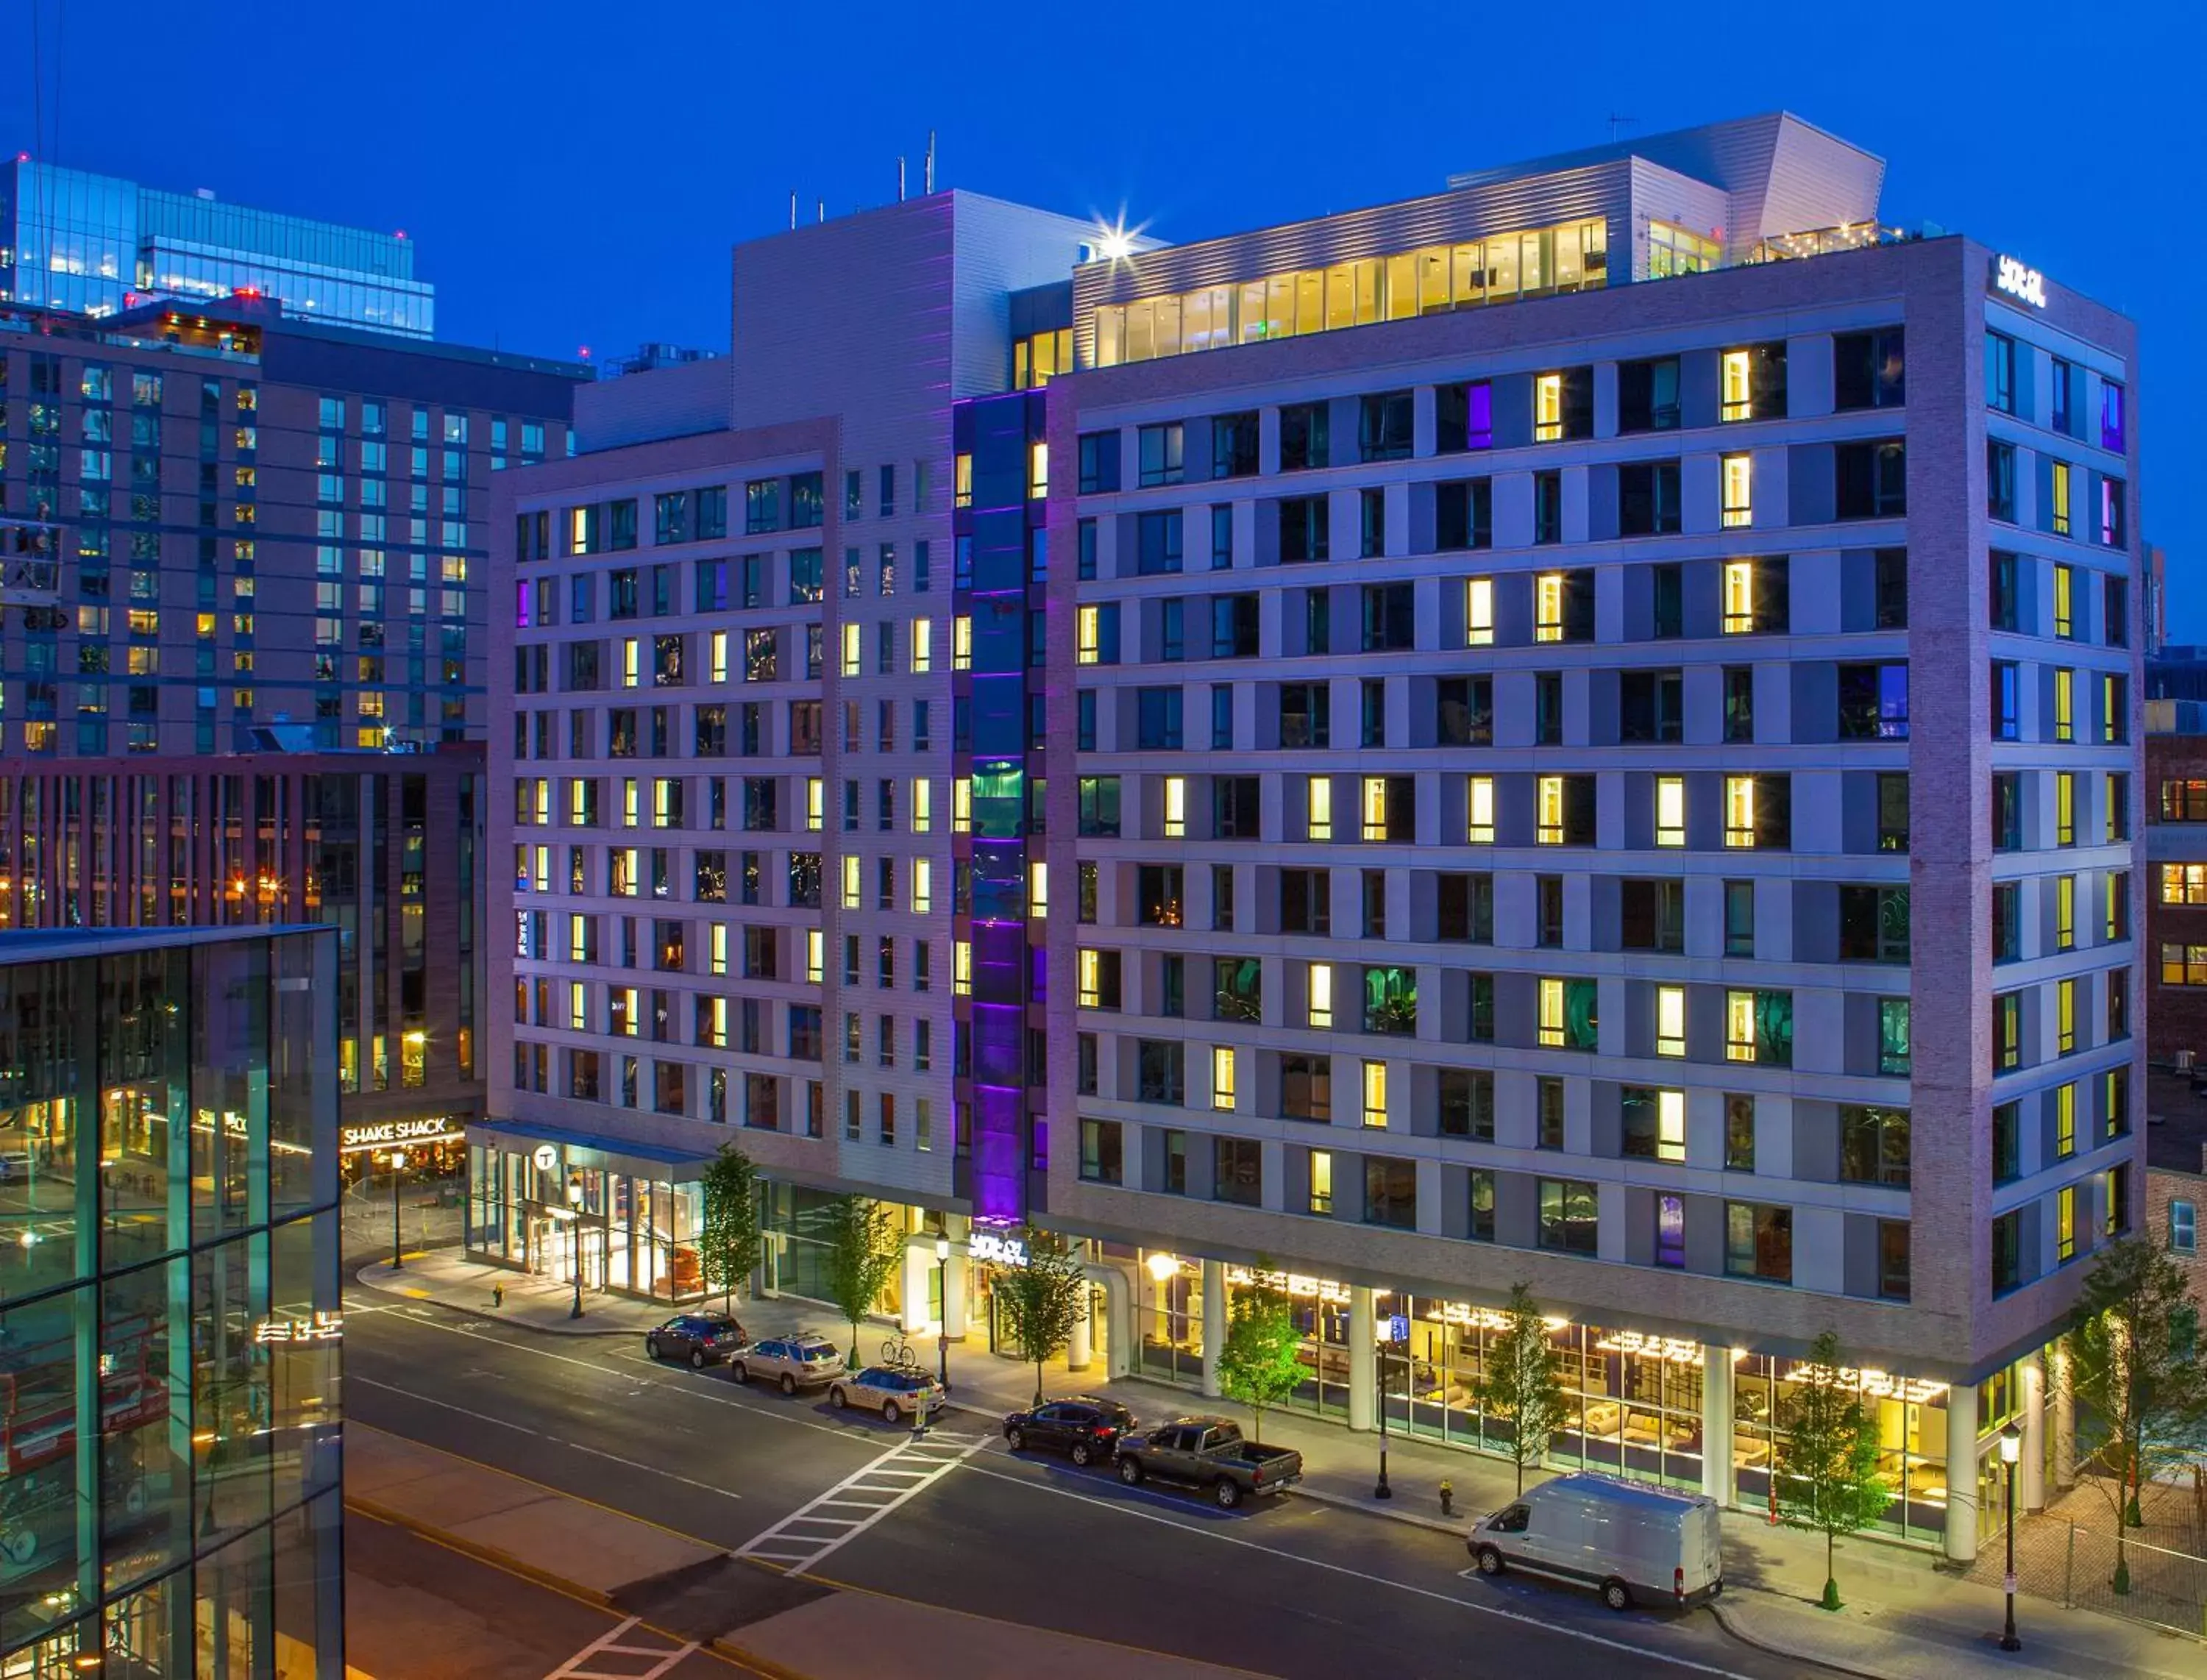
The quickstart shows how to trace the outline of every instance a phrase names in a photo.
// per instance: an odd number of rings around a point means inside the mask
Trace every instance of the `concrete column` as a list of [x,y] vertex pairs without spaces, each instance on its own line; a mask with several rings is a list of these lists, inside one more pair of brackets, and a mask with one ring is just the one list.
[[1093,1356],[1092,1317],[1095,1308],[1093,1286],[1087,1288],[1088,1309],[1073,1325],[1068,1340],[1068,1370],[1075,1374],[1090,1369]]
[[945,1268],[943,1282],[943,1338],[954,1344],[965,1342],[968,1328],[968,1278],[970,1264],[964,1253],[954,1250]]
[[1977,1548],[1977,1392],[1975,1384],[1957,1384],[1947,1394],[1947,1495],[1944,1540],[1946,1557],[1959,1563],[1974,1561]]
[[1702,1410],[1702,1492],[1728,1508],[1737,1504],[1733,1459],[1734,1430],[1734,1366],[1730,1347],[1707,1343],[1702,1349],[1703,1357]]
[[908,1240],[903,1253],[900,1328],[906,1336],[924,1331],[931,1323],[928,1311],[929,1290],[934,1263],[931,1240]]
[[2046,1410],[2045,1404],[2047,1378],[2043,1353],[2023,1362],[2023,1438],[2017,1475],[2017,1498],[2019,1508],[2026,1511],[2042,1511],[2045,1504]]
[[2058,1493],[2073,1487],[2076,1482],[2076,1430],[2073,1395],[2070,1383],[2070,1353],[2065,1338],[2056,1340],[2049,1349],[2049,1376],[2054,1402],[2052,1455],[2054,1492]]
[[1115,1266],[1104,1265],[1092,1272],[1092,1279],[1101,1285],[1105,1315],[1106,1380],[1126,1377],[1132,1370],[1136,1328],[1132,1291],[1127,1276]]
[[1376,1335],[1374,1289],[1363,1286],[1351,1286],[1348,1354],[1349,1378],[1349,1426],[1354,1431],[1372,1431],[1376,1426]]
[[1206,1396],[1219,1396],[1218,1360],[1225,1339],[1227,1313],[1223,1263],[1207,1258],[1201,1262],[1203,1296],[1201,1333],[1200,1391]]

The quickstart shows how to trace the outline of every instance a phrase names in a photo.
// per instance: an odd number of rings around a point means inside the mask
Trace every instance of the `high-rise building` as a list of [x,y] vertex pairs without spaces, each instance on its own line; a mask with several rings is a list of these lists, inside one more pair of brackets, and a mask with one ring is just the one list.
[[[962,1331],[988,1275],[954,1263],[933,1301],[932,1229],[975,1259],[1027,1219],[1084,1241],[1101,1305],[1074,1354],[1213,1392],[1229,1300],[1263,1266],[1298,1302],[1310,1379],[1296,1404],[1478,1449],[1504,1428],[1476,1400],[1498,1305],[1523,1281],[1552,1318],[1571,1404],[1549,1456],[1762,1506],[1785,1413],[1803,1384],[1844,1382],[1875,1403],[1897,1536],[1973,1555],[1995,1436],[2022,1425],[2027,1505],[2056,1459],[2045,1354],[2095,1245],[2137,1224],[2139,619],[2131,325],[2001,253],[1880,224],[1878,158],[1782,114],[1458,177],[1444,194],[1186,246],[1143,249],[1048,220],[1064,272],[1014,263],[956,194],[739,247],[728,431],[649,442],[630,386],[608,450],[511,477],[517,743],[494,733],[494,852],[516,848],[514,1022],[494,1025],[493,1121],[478,1136],[470,1241],[538,1265],[568,1178],[595,1181],[586,1281],[678,1294],[697,1164],[730,1132],[775,1179],[773,1284],[815,1294],[808,1211],[823,1187],[860,1189],[909,1208],[911,1263],[884,1304]],[[647,1205],[619,1175],[649,1181],[660,1270],[619,1272]],[[1803,1358],[1826,1327],[1849,1353],[1835,1374]]]
[[480,857],[487,650],[484,564],[493,475],[565,451],[572,392],[589,374],[579,365],[394,338],[296,320],[268,299],[151,305],[107,319],[0,309],[0,929],[331,921],[340,928],[338,1066],[348,1125],[436,1121],[454,1137],[481,1103],[475,1043],[482,979]]
[[0,1517],[0,1670],[14,1675],[343,1675],[340,1290],[333,935],[326,929],[280,928],[15,933],[0,940],[0,1236],[9,1259],[0,1287],[0,1448],[7,1460]]
[[434,336],[434,287],[414,278],[414,247],[403,232],[386,234],[224,202],[206,188],[185,194],[20,157],[0,164],[0,302],[105,317],[159,299],[210,303],[240,295],[278,300],[296,317],[424,340]]

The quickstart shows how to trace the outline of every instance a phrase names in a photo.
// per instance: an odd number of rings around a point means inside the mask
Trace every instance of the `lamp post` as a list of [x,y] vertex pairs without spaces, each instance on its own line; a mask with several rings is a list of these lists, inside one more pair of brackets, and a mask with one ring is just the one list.
[[938,1288],[942,1318],[938,1328],[938,1377],[946,1397],[950,1389],[948,1375],[948,1264],[952,1247],[947,1235],[939,1235],[935,1241],[935,1253],[938,1265]]
[[571,1270],[573,1289],[570,1319],[578,1319],[583,1316],[580,1263],[581,1227],[580,1221],[583,1189],[579,1178],[571,1178],[565,1189],[570,1212],[571,1247]]
[[2014,1508],[2016,1473],[2022,1444],[2022,1432],[2012,1420],[2002,1430],[1999,1438],[1999,1451],[2004,1470],[2007,1533],[2005,1581],[2006,1620],[1999,1647],[2007,1652],[2018,1652],[2023,1647],[2016,1629],[2015,1603],[2017,1580],[2015,1567]]
[[1378,1342],[1375,1348],[1378,1365],[1377,1378],[1379,1426],[1379,1460],[1378,1478],[1373,1494],[1375,1499],[1391,1500],[1392,1492],[1388,1475],[1388,1413],[1386,1389],[1389,1361],[1394,1351],[1395,1343],[1390,1340]]
[[406,1164],[407,1158],[404,1150],[392,1150],[387,1158],[392,1175],[393,1229],[393,1246],[392,1269],[394,1272],[403,1269],[403,1246],[400,1176]]

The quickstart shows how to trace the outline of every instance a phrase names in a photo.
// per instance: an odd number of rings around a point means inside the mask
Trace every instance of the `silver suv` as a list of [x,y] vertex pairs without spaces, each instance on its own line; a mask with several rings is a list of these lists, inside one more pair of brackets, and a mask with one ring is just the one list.
[[730,1359],[732,1374],[739,1384],[748,1382],[753,1376],[776,1380],[783,1394],[794,1394],[801,1388],[819,1386],[831,1382],[845,1373],[845,1359],[834,1342],[818,1332],[805,1331],[789,1337],[763,1339],[740,1348]]

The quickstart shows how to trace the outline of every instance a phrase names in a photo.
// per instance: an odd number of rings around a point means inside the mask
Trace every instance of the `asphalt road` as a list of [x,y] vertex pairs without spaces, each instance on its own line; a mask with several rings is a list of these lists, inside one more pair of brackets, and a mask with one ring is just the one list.
[[[1447,1535],[1289,1495],[1227,1514],[1167,1489],[1125,1490],[1106,1471],[1080,1472],[1062,1461],[1012,1456],[995,1440],[818,1563],[815,1576],[990,1616],[1282,1676],[1599,1676],[1799,1677],[1803,1665],[1771,1658],[1728,1638],[1708,1615],[1611,1614],[1588,1596],[1516,1578],[1491,1582],[1469,1575],[1462,1545]],[[631,1338],[557,1338],[356,1290],[347,1311],[347,1405],[351,1417],[736,1549],[900,1442],[903,1432],[830,1412],[823,1402],[737,1387],[723,1372],[652,1366]],[[990,1433],[985,1420],[953,1413],[947,1431]]]

